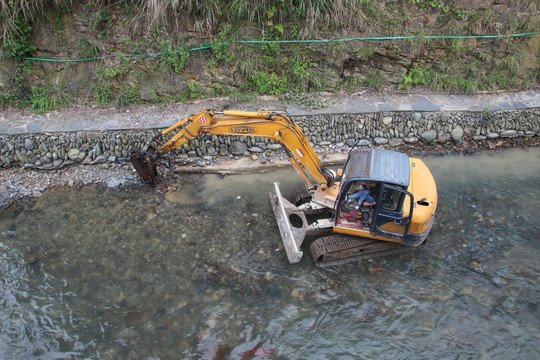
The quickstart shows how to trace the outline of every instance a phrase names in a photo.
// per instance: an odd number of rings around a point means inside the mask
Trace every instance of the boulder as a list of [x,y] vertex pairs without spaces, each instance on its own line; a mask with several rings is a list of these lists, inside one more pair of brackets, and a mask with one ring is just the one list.
[[452,140],[457,141],[461,140],[464,134],[464,131],[461,126],[456,126],[451,132],[451,136]]
[[240,155],[244,154],[247,150],[247,145],[244,143],[239,141],[235,141],[233,142],[232,142],[230,147],[230,151],[232,155]]
[[427,143],[430,143],[436,140],[437,138],[437,134],[436,130],[427,130],[429,131],[425,131],[420,135],[423,141]]

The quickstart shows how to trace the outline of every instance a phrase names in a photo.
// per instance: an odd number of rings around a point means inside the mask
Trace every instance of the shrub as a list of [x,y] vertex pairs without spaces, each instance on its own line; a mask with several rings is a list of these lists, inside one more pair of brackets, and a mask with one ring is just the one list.
[[274,72],[267,73],[263,71],[257,71],[253,80],[256,91],[261,94],[272,94],[277,95],[285,93],[287,90],[287,78],[285,75],[279,76]]
[[426,83],[426,75],[424,69],[415,63],[412,68],[404,75],[402,82],[398,85],[398,89],[403,89],[409,92],[414,85],[422,84],[425,85]]
[[18,14],[13,21],[15,28],[5,35],[3,47],[4,53],[7,57],[16,60],[20,60],[34,52],[37,48],[31,41],[31,28],[21,13]]
[[37,114],[42,114],[46,112],[64,107],[68,105],[72,102],[71,98],[59,90],[54,88],[52,85],[48,84],[41,85],[32,87],[32,93],[31,97],[32,107]]
[[123,92],[119,95],[117,100],[116,102],[116,106],[117,108],[121,108],[128,107],[128,106],[140,103],[141,99],[139,93],[139,89],[137,86],[131,85],[126,87]]
[[112,83],[109,81],[100,81],[92,86],[94,98],[97,103],[101,105],[105,105],[111,103],[114,97],[114,92],[112,87]]

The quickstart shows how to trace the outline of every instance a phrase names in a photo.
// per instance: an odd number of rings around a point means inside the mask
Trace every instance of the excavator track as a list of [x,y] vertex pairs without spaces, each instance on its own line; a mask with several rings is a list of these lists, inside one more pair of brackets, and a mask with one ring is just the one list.
[[368,258],[375,255],[388,255],[404,248],[409,248],[397,243],[383,241],[341,234],[332,235],[320,238],[312,242],[310,246],[310,251],[314,262],[318,265],[332,265],[341,263],[342,259],[354,258],[356,260],[364,258],[364,255],[369,254]]

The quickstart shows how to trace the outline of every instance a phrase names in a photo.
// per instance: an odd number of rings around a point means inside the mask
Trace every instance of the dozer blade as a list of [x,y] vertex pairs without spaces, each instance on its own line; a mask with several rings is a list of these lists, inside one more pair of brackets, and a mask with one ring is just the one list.
[[130,155],[131,161],[140,177],[147,183],[153,183],[157,174],[156,166],[155,162],[156,158],[155,155],[146,151],[137,149],[133,149]]
[[270,193],[270,199],[277,223],[281,234],[282,240],[290,264],[299,262],[304,254],[300,249],[306,235],[308,223],[304,213],[282,196],[279,187],[279,182],[274,182],[274,188]]

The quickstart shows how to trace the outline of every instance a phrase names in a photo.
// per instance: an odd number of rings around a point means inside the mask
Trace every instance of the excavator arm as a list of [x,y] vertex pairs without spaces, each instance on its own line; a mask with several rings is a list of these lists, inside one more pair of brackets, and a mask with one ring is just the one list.
[[[288,150],[290,157],[290,161],[305,182],[308,188],[314,188],[318,186],[325,188],[332,185],[334,178],[333,173],[322,166],[321,162],[300,127],[289,118],[285,113],[263,110],[257,112],[224,110],[223,113],[208,109],[185,118],[168,128],[162,131],[161,135],[167,135],[175,132],[167,142],[161,144],[154,138],[150,139],[143,149],[131,151],[131,159],[138,173],[146,182],[153,182],[157,174],[155,166],[156,160],[162,155],[184,144],[193,139],[205,134],[255,136],[265,137],[283,144]],[[314,186],[311,182],[307,174],[308,172],[318,184]]]

